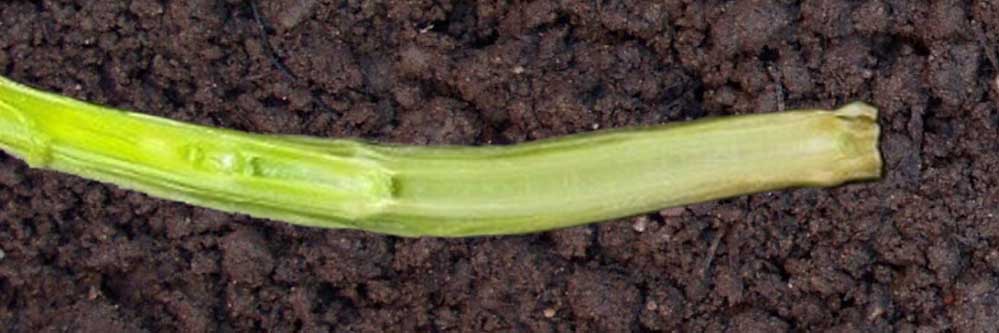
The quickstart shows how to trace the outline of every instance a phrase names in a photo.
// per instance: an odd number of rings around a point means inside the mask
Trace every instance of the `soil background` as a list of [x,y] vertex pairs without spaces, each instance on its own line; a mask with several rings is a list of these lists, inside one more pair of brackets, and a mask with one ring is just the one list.
[[410,144],[509,144],[604,128],[683,121],[703,117],[834,106],[860,99],[880,107],[886,174],[881,181],[824,189],[801,189],[758,194],[664,211],[607,223],[525,236],[464,239],[405,239],[360,232],[303,228],[172,203],[67,175],[35,170],[0,152],[0,327],[17,332],[52,331],[340,331],[625,331],[758,332],[795,331],[999,332],[999,131],[996,54],[999,31],[999,3],[992,1],[824,0],[674,1],[357,1],[281,0],[101,1],[17,0],[0,2],[0,71],[12,79],[89,101],[200,124],[258,132],[358,138]]

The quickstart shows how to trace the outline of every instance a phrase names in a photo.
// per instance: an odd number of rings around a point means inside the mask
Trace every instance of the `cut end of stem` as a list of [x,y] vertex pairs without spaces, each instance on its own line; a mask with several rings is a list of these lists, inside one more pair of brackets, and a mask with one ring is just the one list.
[[878,122],[878,109],[864,102],[854,102],[843,106],[833,111],[841,124],[842,137],[840,142],[843,156],[843,161],[846,166],[847,173],[843,179],[848,180],[867,180],[880,178],[882,174],[883,160],[879,149],[880,129]]
[[846,119],[855,119],[859,118],[876,123],[878,115],[878,109],[866,103],[857,101],[844,105],[836,110],[834,111],[838,117]]

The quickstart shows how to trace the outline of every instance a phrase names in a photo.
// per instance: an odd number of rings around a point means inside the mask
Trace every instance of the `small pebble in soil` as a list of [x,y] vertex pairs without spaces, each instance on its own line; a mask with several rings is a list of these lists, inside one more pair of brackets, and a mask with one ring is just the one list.
[[645,231],[648,222],[648,218],[644,216],[635,219],[633,226],[633,229],[637,232],[641,233]]
[[2,261],[5,257],[6,254],[5,253],[3,250],[0,250],[0,261]]
[[317,3],[317,0],[304,0],[287,7],[278,15],[277,22],[283,29],[288,30],[292,29],[314,12],[314,8]]
[[556,314],[556,310],[552,308],[548,308],[543,311],[543,313],[544,317],[549,318],[553,318]]
[[94,287],[89,288],[87,298],[87,299],[92,301],[96,299],[100,296],[99,291]]

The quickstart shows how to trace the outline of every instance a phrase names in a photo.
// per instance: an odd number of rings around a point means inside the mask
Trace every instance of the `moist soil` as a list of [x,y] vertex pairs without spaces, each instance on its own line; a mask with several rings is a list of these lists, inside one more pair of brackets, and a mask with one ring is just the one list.
[[568,1],[500,2],[253,0],[17,1],[0,2],[0,71],[12,79],[88,101],[189,122],[255,132],[356,138],[408,144],[509,144],[607,128],[802,108],[829,108],[859,99],[880,107],[885,175],[880,181],[823,189],[798,189],[750,195],[560,231],[519,236],[460,239],[406,239],[361,232],[298,227],[164,201],[68,175],[32,169],[0,152],[0,327],[17,332],[50,331],[338,331],[637,331],[748,332],[807,331],[996,332],[999,328],[999,101],[996,61],[999,38],[999,4],[993,1],[824,0],[672,1]]

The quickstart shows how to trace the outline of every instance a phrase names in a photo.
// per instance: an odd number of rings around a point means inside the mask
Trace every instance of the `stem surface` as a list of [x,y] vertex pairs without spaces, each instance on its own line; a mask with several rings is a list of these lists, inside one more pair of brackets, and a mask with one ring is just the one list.
[[377,144],[353,140],[255,134],[206,127],[107,108],[32,89],[0,77],[0,148],[36,167],[56,170],[195,205],[309,226],[358,229],[405,236],[463,236],[524,233],[560,228],[637,214],[657,209],[789,187],[821,187],[880,177],[882,162],[878,147],[877,109],[862,103],[851,103],[834,111],[808,110],[702,120],[647,127],[600,131],[510,146],[464,147],[447,146],[427,147]]

